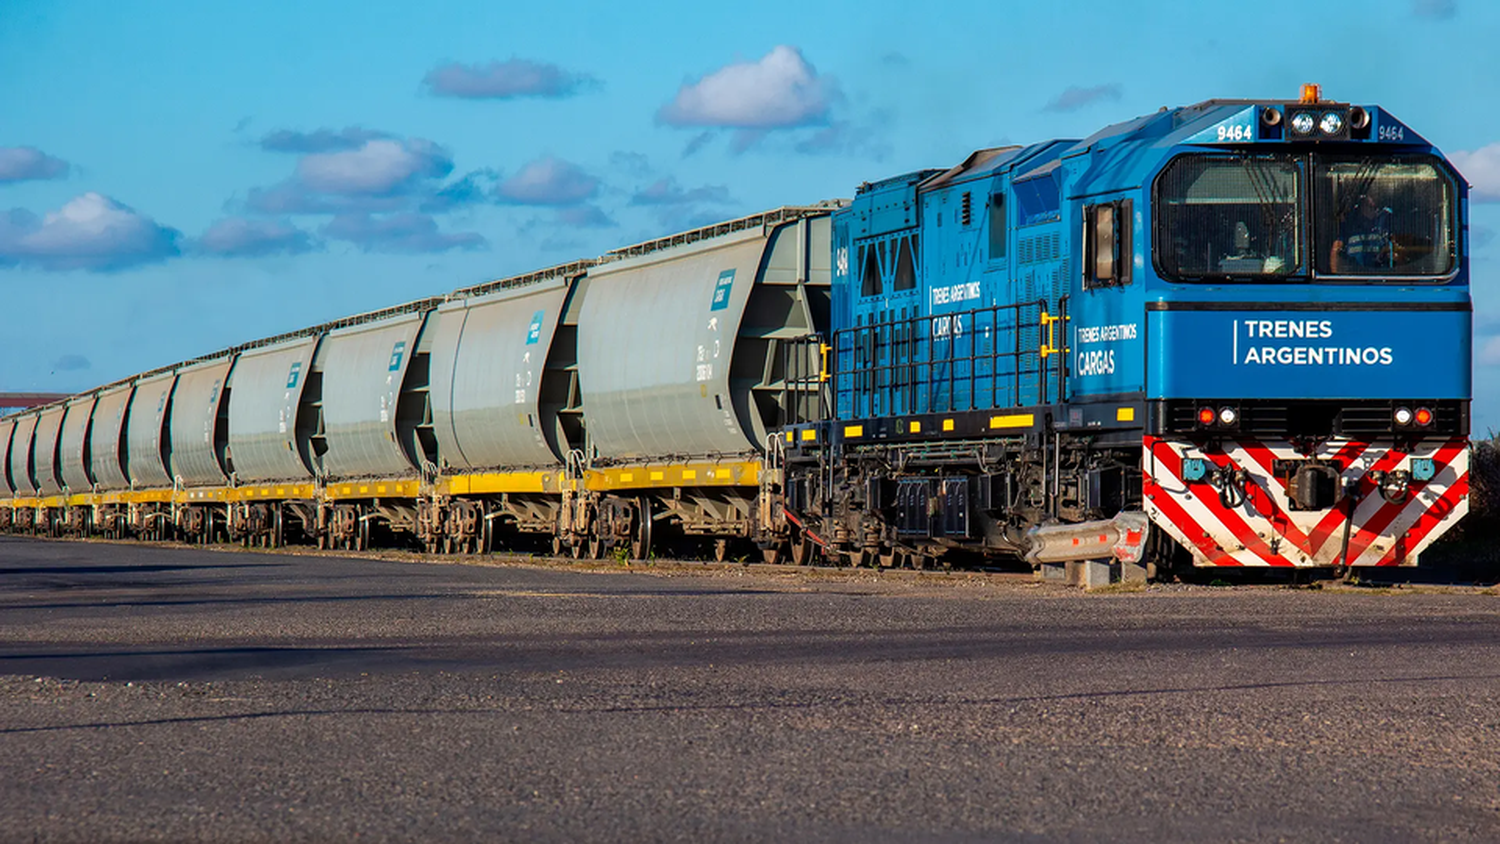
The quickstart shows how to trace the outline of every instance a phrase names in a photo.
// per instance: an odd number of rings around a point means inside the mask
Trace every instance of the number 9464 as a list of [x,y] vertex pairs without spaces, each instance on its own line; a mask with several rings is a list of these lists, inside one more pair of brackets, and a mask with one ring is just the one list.
[[1241,124],[1239,125],[1221,125],[1217,127],[1217,141],[1247,141],[1252,140],[1252,130],[1250,126]]

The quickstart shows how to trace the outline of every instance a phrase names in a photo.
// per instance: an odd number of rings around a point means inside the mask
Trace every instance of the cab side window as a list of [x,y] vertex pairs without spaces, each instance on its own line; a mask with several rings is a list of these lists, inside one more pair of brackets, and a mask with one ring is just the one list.
[[1131,231],[1132,203],[1127,199],[1085,206],[1083,226],[1084,258],[1084,285],[1086,289],[1130,284],[1133,255]]
[[989,226],[989,260],[1000,260],[1006,258],[1007,226],[1005,196],[1002,192],[991,195],[990,203]]

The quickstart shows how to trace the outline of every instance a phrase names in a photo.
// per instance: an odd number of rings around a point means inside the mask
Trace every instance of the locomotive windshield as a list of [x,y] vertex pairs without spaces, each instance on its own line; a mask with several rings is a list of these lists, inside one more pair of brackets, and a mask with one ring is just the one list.
[[1304,272],[1301,250],[1301,180],[1297,164],[1292,159],[1267,156],[1224,157],[1194,156],[1177,159],[1159,178],[1157,200],[1159,260],[1166,275],[1179,278],[1250,277],[1281,277]]
[[1456,252],[1453,236],[1452,192],[1449,180],[1428,160],[1356,159],[1326,159],[1319,162],[1316,172],[1316,206],[1318,210],[1317,272],[1361,276],[1422,276],[1447,274],[1453,268]]
[[1157,263],[1164,277],[1188,281],[1271,281],[1308,278],[1310,274],[1369,277],[1442,276],[1452,271],[1456,257],[1452,182],[1433,161],[1425,159],[1202,155],[1179,157],[1158,178],[1155,191]]

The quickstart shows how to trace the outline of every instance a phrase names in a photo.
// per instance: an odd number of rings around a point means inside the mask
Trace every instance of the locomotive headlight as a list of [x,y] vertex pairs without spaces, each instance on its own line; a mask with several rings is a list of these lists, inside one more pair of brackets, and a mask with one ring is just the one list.
[[1226,426],[1231,426],[1237,423],[1239,418],[1236,408],[1226,406],[1220,409],[1218,415],[1218,419],[1221,425]]
[[1413,419],[1413,413],[1409,408],[1403,407],[1399,407],[1394,412],[1393,417],[1396,424],[1400,426],[1405,426],[1410,425]]
[[1196,418],[1199,425],[1204,427],[1208,427],[1214,424],[1216,417],[1216,413],[1213,407],[1203,407],[1198,409]]
[[1314,116],[1311,112],[1303,111],[1295,113],[1290,119],[1290,123],[1293,130],[1299,134],[1306,135],[1312,133],[1315,127],[1316,121]]
[[1335,135],[1342,131],[1344,127],[1344,117],[1338,112],[1330,111],[1323,114],[1319,123],[1319,127],[1324,134],[1329,135]]
[[1414,414],[1414,421],[1418,426],[1425,427],[1430,426],[1434,419],[1433,411],[1428,408],[1422,407],[1418,407]]

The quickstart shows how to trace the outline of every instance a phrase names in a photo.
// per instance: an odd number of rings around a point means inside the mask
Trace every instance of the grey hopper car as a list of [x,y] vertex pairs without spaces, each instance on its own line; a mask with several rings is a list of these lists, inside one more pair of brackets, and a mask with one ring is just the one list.
[[424,454],[417,430],[423,421],[427,358],[419,349],[429,316],[419,311],[379,321],[330,331],[323,340],[318,365],[321,376],[321,435],[327,449],[321,455],[321,469],[328,478],[404,477],[415,474]]
[[313,479],[312,429],[316,424],[315,413],[301,413],[304,393],[310,391],[313,397],[320,395],[320,379],[313,374],[312,364],[320,336],[315,335],[241,353],[234,366],[228,416],[228,443],[234,474],[239,480],[253,482]]
[[[106,386],[63,405],[7,419],[5,469],[13,494],[100,492],[91,519],[65,522],[116,535],[281,538],[288,523],[317,541],[365,542],[371,522],[414,533],[430,547],[471,547],[478,534],[552,534],[554,549],[604,549],[630,531],[636,546],[653,524],[666,523],[696,535],[748,537],[756,489],[753,466],[770,435],[789,414],[782,342],[820,331],[829,311],[829,206],[777,210],[633,246],[613,253],[259,341]],[[653,466],[640,480],[663,478],[662,466],[681,484],[622,488],[620,476],[599,487],[604,470],[633,465]],[[735,463],[722,477],[687,463]]]
[[55,406],[42,411],[38,418],[33,441],[32,458],[33,476],[38,490],[42,496],[56,496],[62,493],[62,485],[58,475],[58,448],[66,406]]
[[97,396],[90,394],[73,399],[68,403],[59,445],[60,473],[64,488],[71,494],[87,493],[93,489],[93,481],[90,477],[88,439],[91,425],[97,402]]
[[166,423],[168,407],[177,376],[173,371],[146,379],[136,384],[129,411],[126,439],[128,454],[128,473],[133,489],[172,487],[172,479],[167,463],[167,457],[170,452],[170,430]]
[[231,361],[225,357],[180,369],[173,398],[169,424],[172,447],[171,470],[176,481],[183,486],[207,486],[224,484],[226,477],[223,467],[223,456],[226,445],[221,436],[224,427],[218,423],[224,411],[225,384],[230,371]]
[[431,394],[434,431],[443,468],[456,471],[555,466],[571,448],[578,446],[582,429],[575,368],[576,327],[563,317],[578,276],[565,274],[523,287],[457,298],[438,308],[432,354]]
[[13,487],[18,495],[27,496],[33,495],[38,491],[31,474],[31,450],[38,417],[36,413],[28,413],[17,418],[7,465],[7,473]]
[[4,440],[4,449],[3,462],[0,462],[0,480],[4,481],[6,491],[14,494],[17,490],[17,485],[12,479],[11,460],[18,421],[10,418],[0,425],[0,434]]
[[780,423],[781,341],[811,333],[828,307],[830,219],[820,216],[736,231],[604,264],[590,272],[579,325],[579,366],[592,457],[617,462],[748,454],[764,447],[768,431]]
[[101,392],[93,413],[90,442],[91,469],[97,488],[101,491],[116,491],[126,489],[131,485],[126,473],[125,430],[126,415],[134,390],[132,385],[126,385]]

